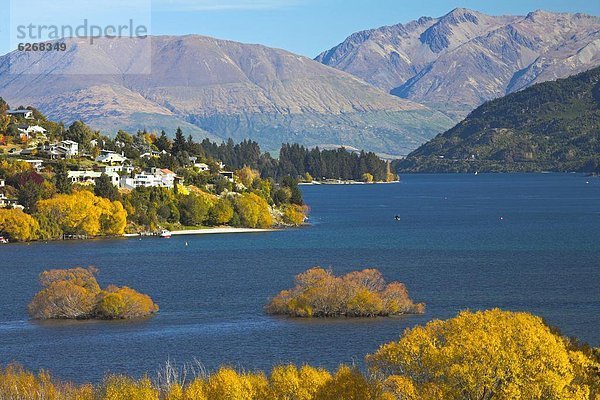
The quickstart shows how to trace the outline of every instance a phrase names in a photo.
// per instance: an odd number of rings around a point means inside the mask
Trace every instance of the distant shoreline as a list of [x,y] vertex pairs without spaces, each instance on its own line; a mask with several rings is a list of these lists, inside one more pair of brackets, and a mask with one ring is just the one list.
[[387,182],[382,181],[374,182],[366,182],[350,180],[328,180],[326,181],[299,182],[298,185],[303,186],[334,185],[368,185],[385,184],[389,184],[397,183],[401,182],[398,180]]

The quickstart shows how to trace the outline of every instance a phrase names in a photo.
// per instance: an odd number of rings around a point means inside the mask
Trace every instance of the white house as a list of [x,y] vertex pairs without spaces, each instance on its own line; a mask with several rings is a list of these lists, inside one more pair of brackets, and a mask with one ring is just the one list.
[[130,165],[106,165],[108,166],[103,166],[99,168],[100,171],[106,173],[113,172],[117,173],[121,172],[129,174],[134,171],[135,167],[134,167]]
[[209,171],[210,168],[209,167],[206,163],[194,163],[194,167],[199,169],[199,170],[203,172],[205,171]]
[[151,172],[148,172],[137,174],[132,178],[126,178],[122,180],[121,185],[123,187],[133,189],[139,187],[158,187],[173,188],[177,177],[175,173],[167,169],[152,168]]
[[[72,183],[89,184],[95,184],[95,180],[99,178],[104,172],[90,171],[69,171],[68,176]],[[113,172],[109,172],[105,174],[110,178],[113,185],[119,187],[121,180],[119,174]]]
[[42,127],[38,125],[21,125],[17,128],[19,132],[31,135],[32,134],[45,134],[46,130]]
[[79,154],[79,145],[77,142],[70,140],[64,140],[59,143],[59,147],[61,147],[65,148],[68,152],[70,156],[70,157],[75,156]]
[[38,153],[45,154],[47,158],[54,159],[69,159],[75,157],[79,155],[79,143],[69,140],[65,140],[60,142],[47,145],[38,146]]
[[25,119],[32,119],[34,118],[33,113],[33,111],[25,109],[18,109],[16,110],[9,110],[8,109],[7,114],[18,117],[21,117]]
[[46,131],[43,127],[36,125],[21,125],[17,128],[19,132],[22,139],[24,139],[28,140],[32,137],[38,137],[45,138],[45,135]]
[[4,187],[5,185],[5,181],[4,179],[0,179],[0,187]]
[[120,154],[113,151],[102,150],[100,155],[96,159],[97,162],[99,162],[111,165],[122,165],[130,161],[127,158]]
[[233,182],[234,182],[234,172],[228,171],[220,171],[219,174],[227,179],[228,181]]
[[169,154],[164,150],[160,151],[152,150],[150,152],[146,152],[140,155],[141,158],[145,158],[147,159],[154,158],[158,158],[162,155],[165,154]]
[[0,208],[10,208],[19,209],[23,210],[24,208],[22,205],[18,204],[18,200],[14,199],[8,199],[4,193],[0,193]]

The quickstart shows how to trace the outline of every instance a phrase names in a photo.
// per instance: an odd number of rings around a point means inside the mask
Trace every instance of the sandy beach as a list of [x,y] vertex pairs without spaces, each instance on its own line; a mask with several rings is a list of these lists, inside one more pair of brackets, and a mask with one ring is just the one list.
[[[171,235],[189,235],[212,234],[231,234],[248,233],[252,233],[269,232],[277,230],[275,229],[269,229],[247,228],[223,227],[218,227],[214,228],[196,229],[189,230],[171,231]],[[124,237],[133,237],[144,236],[139,234],[136,233],[132,234],[125,234]]]
[[172,231],[171,234],[174,235],[186,235],[209,234],[220,234],[243,233],[250,233],[269,232],[277,230],[275,229],[269,229],[247,228],[223,227],[213,228],[190,230]]

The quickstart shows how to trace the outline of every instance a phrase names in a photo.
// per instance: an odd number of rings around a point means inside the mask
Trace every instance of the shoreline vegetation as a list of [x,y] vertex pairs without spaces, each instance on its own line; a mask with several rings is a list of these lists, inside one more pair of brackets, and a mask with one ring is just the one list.
[[78,120],[67,126],[49,120],[33,107],[13,109],[0,97],[0,235],[2,243],[109,237],[117,237],[140,232],[183,231],[190,227],[220,227],[269,229],[304,225],[310,210],[303,200],[298,182],[333,184],[391,182],[399,180],[391,170],[391,163],[370,152],[349,151],[343,148],[333,150],[309,149],[297,144],[282,144],[278,159],[262,151],[256,142],[245,140],[236,144],[231,139],[218,144],[207,139],[197,142],[178,128],[172,140],[165,132],[138,131],[134,135],[120,129],[113,138],[102,134]]
[[98,269],[91,267],[85,268],[79,267],[61,270],[57,269],[42,272],[39,277],[39,281],[43,289],[35,295],[28,307],[28,311],[31,317],[38,320],[61,319],[86,320],[93,319],[109,320],[118,319],[134,319],[148,317],[156,313],[159,309],[149,296],[140,293],[126,286],[120,287],[110,285],[105,289],[101,289],[96,279]]
[[362,370],[355,366],[340,365],[335,372],[313,366],[277,365],[269,373],[262,371],[242,371],[226,366],[210,373],[200,364],[190,364],[179,367],[169,363],[152,377],[146,375],[138,379],[122,375],[107,375],[100,384],[76,384],[55,379],[47,372],[32,373],[15,364],[0,369],[0,399],[114,400],[118,399],[143,400],[284,400],[396,400],[527,399],[538,398],[580,400],[596,400],[600,394],[600,349],[590,347],[561,335],[558,331],[547,326],[540,318],[528,313],[494,310],[473,312],[464,311],[449,320],[435,320],[424,325],[405,330],[398,340],[381,345],[376,352],[365,357],[366,368]]
[[410,314],[423,314],[425,310],[425,303],[414,303],[409,297],[405,285],[399,282],[386,283],[380,271],[373,269],[367,269],[351,272],[342,276],[335,276],[331,270],[326,270],[320,267],[315,267],[295,276],[295,287],[289,290],[283,290],[270,301],[265,308],[266,313],[273,315],[283,315],[294,317],[338,318],[343,317],[383,317]]

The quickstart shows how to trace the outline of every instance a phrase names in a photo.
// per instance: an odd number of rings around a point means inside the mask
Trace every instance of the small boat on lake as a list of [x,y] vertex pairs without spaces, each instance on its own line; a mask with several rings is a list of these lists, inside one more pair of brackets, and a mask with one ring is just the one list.
[[169,230],[164,229],[160,232],[159,236],[162,238],[171,238],[172,234]]
[[4,238],[5,237],[0,236],[0,244],[5,244],[9,243],[8,239]]

